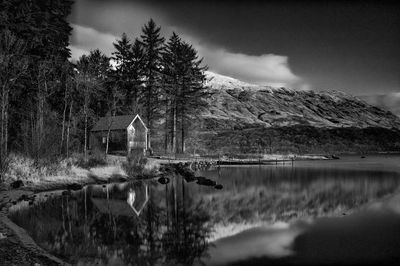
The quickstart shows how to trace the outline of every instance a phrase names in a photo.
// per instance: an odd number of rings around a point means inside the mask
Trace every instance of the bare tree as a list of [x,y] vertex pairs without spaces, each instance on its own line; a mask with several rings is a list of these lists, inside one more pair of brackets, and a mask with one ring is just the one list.
[[77,71],[76,78],[77,86],[79,90],[83,95],[83,105],[84,129],[84,152],[85,160],[87,160],[88,134],[88,122],[89,116],[91,116],[93,112],[90,108],[91,100],[102,91],[106,81],[108,72],[110,67],[109,58],[102,53],[98,49],[90,52],[88,56],[84,55],[80,58],[77,64]]
[[2,165],[8,153],[8,124],[10,93],[15,84],[26,72],[28,63],[24,55],[26,47],[24,42],[20,40],[8,30],[3,30],[0,35],[0,73],[1,101],[0,142],[0,160]]
[[106,148],[105,152],[106,156],[108,154],[109,146],[110,133],[112,125],[113,121],[114,123],[114,118],[116,114],[117,110],[121,105],[121,101],[123,100],[123,94],[119,91],[117,86],[111,86],[110,91],[110,95],[106,98],[108,98],[109,111],[108,124],[108,128],[106,142]]

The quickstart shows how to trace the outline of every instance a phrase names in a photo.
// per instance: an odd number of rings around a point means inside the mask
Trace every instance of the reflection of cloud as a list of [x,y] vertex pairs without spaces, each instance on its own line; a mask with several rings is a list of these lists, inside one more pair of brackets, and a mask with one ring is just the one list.
[[400,192],[398,191],[397,193],[391,196],[390,197],[380,201],[370,203],[367,207],[368,210],[380,211],[383,210],[390,210],[390,211],[395,213],[400,214]]
[[209,249],[210,260],[205,262],[208,265],[221,265],[230,263],[236,261],[243,260],[254,257],[260,257],[267,256],[273,258],[277,258],[291,255],[293,252],[291,246],[298,235],[303,232],[305,228],[304,224],[289,225],[282,223],[275,225],[265,226],[249,229],[233,236],[222,238],[212,243],[216,246]]

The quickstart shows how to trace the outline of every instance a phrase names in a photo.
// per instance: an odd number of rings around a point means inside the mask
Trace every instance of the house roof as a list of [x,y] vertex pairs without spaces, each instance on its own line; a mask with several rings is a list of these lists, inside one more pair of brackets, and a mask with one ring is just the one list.
[[139,115],[123,115],[125,116],[121,116],[109,117],[111,116],[106,117],[102,117],[95,125],[92,129],[91,131],[105,131],[109,129],[109,124],[111,121],[111,125],[110,130],[117,130],[126,129],[131,123],[133,121],[138,118],[143,124],[144,126],[144,124]]

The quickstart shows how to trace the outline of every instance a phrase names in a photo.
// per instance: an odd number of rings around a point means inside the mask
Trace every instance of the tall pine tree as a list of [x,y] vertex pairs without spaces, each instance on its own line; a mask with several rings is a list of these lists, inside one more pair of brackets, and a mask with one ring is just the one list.
[[160,32],[161,28],[157,26],[152,19],[142,28],[142,33],[140,42],[143,47],[144,54],[143,59],[143,78],[144,84],[143,93],[141,93],[140,101],[144,107],[144,114],[149,130],[147,139],[148,143],[147,146],[151,149],[151,133],[154,129],[155,121],[159,118],[160,110],[159,102],[160,98],[161,80],[161,51],[163,50],[164,38],[160,36]]
[[[205,97],[209,94],[203,84],[206,78],[204,72],[207,68],[201,65],[203,61],[199,58],[196,50],[189,44],[181,40],[177,34],[173,33],[168,42],[163,56],[164,91],[166,96],[167,113],[166,120],[166,134],[169,135],[171,151],[185,153],[185,141],[187,134],[187,129],[190,125],[189,121],[198,110],[206,105]],[[181,144],[179,149],[177,143],[178,136],[177,131],[178,125],[180,129],[180,138]]]
[[177,127],[177,110],[178,98],[180,90],[178,83],[180,72],[179,68],[181,64],[180,59],[180,50],[182,43],[181,38],[174,32],[170,38],[165,46],[165,50],[162,54],[163,66],[163,93],[164,97],[163,100],[165,107],[165,151],[177,152],[177,147],[176,143],[177,135],[176,137]]
[[126,113],[135,113],[139,112],[139,102],[140,90],[142,87],[142,78],[143,50],[138,40],[137,40],[132,44],[124,32],[120,40],[113,44],[116,50],[113,54],[113,58],[116,64],[115,70],[112,75],[113,82],[117,87],[119,91],[125,97],[124,108]]

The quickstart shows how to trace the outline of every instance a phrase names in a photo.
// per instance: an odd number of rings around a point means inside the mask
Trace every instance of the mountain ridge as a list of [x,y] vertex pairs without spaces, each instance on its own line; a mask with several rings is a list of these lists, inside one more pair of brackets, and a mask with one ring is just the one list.
[[207,125],[225,129],[234,128],[243,128],[251,126],[278,127],[299,125],[326,128],[354,127],[359,128],[374,127],[391,129],[392,128],[400,129],[400,118],[388,111],[372,105],[357,97],[340,91],[327,91],[299,90],[258,85],[247,83],[236,79],[207,71],[207,77],[212,78],[207,84],[211,89],[212,95],[209,100],[209,107],[201,114],[207,127]]
[[340,91],[325,91],[299,90],[257,85],[248,83],[232,78],[208,72],[207,76],[212,79],[207,82],[211,95],[207,100],[209,104],[202,112],[193,117],[193,130],[188,139],[187,144],[188,151],[192,153],[209,154],[225,154],[235,156],[242,154],[276,153],[283,154],[290,153],[299,154],[372,153],[377,152],[400,151],[400,118],[389,111],[372,105],[360,98]]

